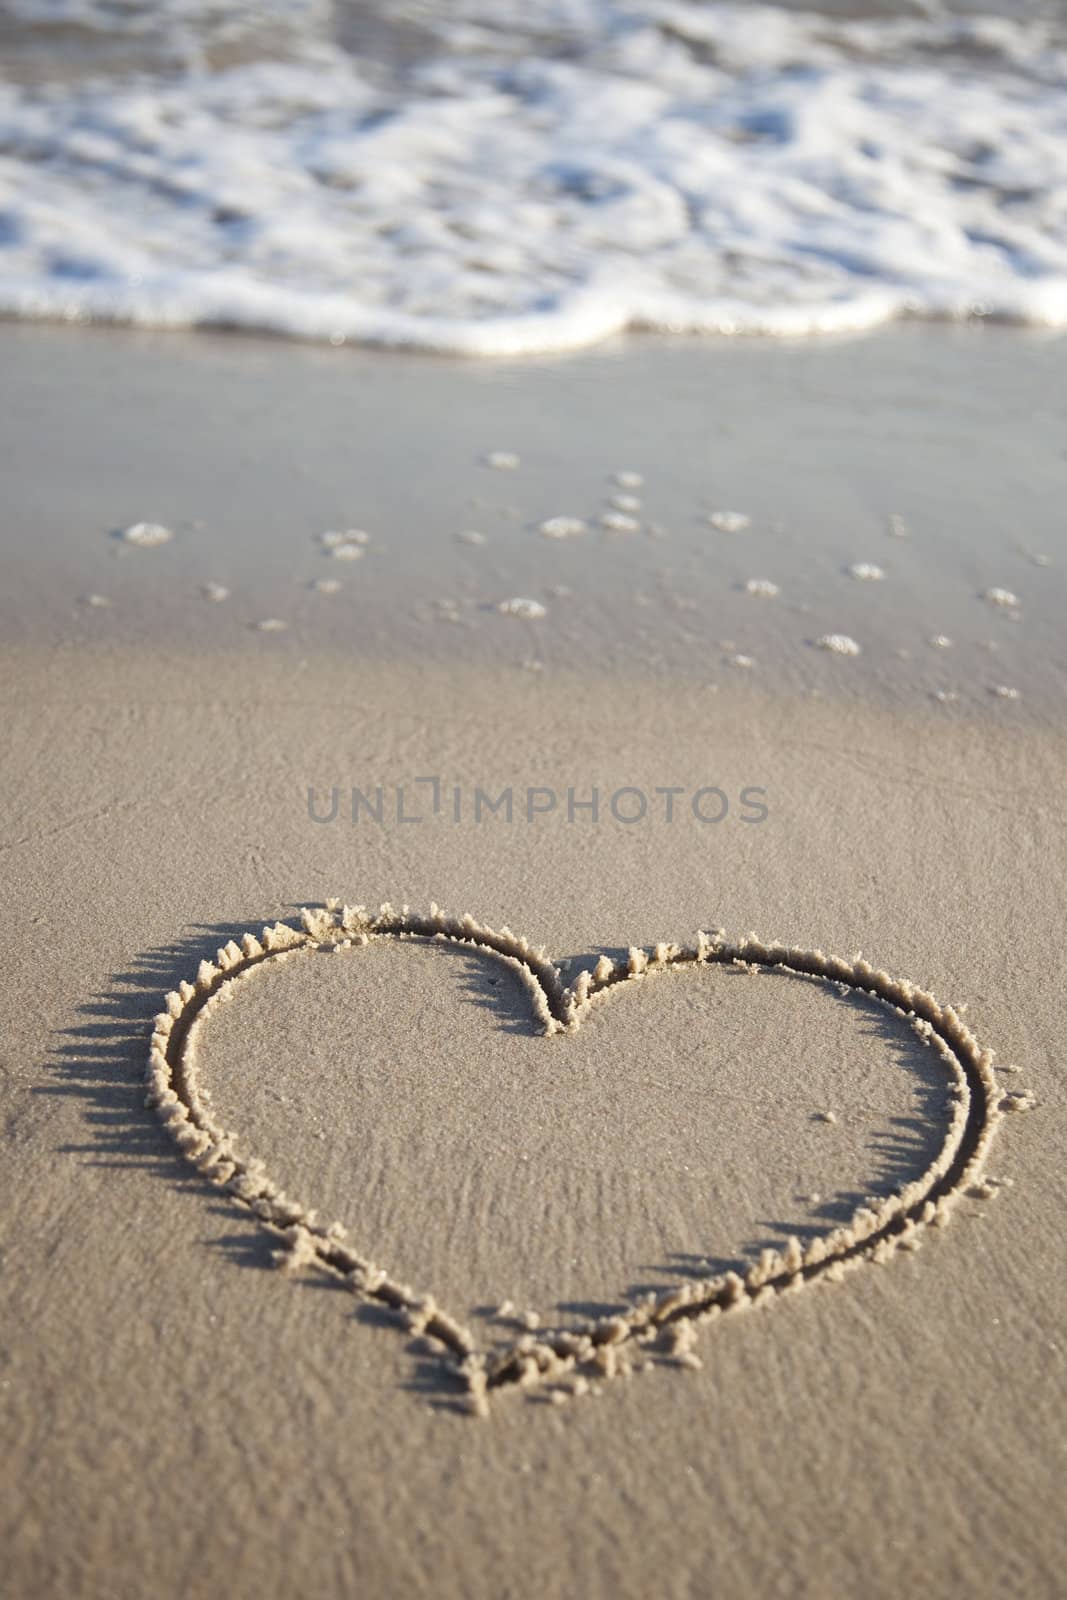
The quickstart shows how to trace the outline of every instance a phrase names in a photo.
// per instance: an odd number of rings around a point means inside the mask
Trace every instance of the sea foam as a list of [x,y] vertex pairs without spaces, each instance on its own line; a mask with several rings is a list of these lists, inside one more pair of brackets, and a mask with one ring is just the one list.
[[82,73],[34,74],[0,88],[0,312],[16,317],[245,328],[331,342],[413,347],[478,355],[513,355],[588,345],[627,329],[780,336],[863,330],[897,317],[996,318],[1067,327],[1067,48],[1055,22],[943,16],[842,20],[755,5],[689,4],[679,0],[556,0],[532,11],[503,0],[425,6],[426,49],[385,61],[343,48],[326,5],[223,7],[196,0],[122,9],[123,49],[105,49],[115,10],[94,0],[13,0],[12,14],[29,36],[59,22],[104,40]]

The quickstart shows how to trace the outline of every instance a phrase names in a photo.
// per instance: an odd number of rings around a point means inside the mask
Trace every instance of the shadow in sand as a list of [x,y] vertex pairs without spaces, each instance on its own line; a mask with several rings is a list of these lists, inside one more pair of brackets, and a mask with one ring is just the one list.
[[767,1246],[778,1247],[790,1232],[806,1240],[849,1222],[857,1209],[873,1199],[881,1201],[926,1170],[939,1152],[950,1117],[948,1089],[944,1068],[929,1047],[916,1036],[910,1026],[872,998],[855,990],[834,998],[855,1013],[860,1035],[878,1040],[883,1047],[886,1072],[899,1073],[907,1086],[915,1109],[907,1115],[888,1115],[882,1126],[872,1131],[865,1144],[872,1156],[870,1178],[865,1191],[841,1190],[823,1196],[813,1208],[814,1221],[801,1224],[775,1219],[762,1219],[760,1225],[771,1231],[769,1237],[748,1242],[748,1249],[754,1252]]
[[[236,1265],[258,1271],[274,1270],[275,1241],[251,1219],[235,1229],[236,1211],[182,1160],[167,1132],[144,1103],[143,1072],[152,1022],[165,994],[230,939],[240,939],[248,924],[199,924],[183,937],[145,953],[113,978],[107,990],[84,1001],[76,1025],[58,1031],[50,1062],[54,1081],[35,1092],[83,1099],[90,1138],[62,1147],[94,1164],[139,1168],[169,1185],[200,1183],[216,1199],[210,1210],[227,1228],[208,1246]],[[925,1170],[940,1144],[948,1118],[944,1068],[903,1022],[868,997],[854,992],[834,997],[855,1010],[862,1032],[880,1039],[886,1051],[886,1070],[907,1074],[915,1111],[891,1117],[868,1140],[873,1159],[869,1194],[886,1194]],[[639,1295],[688,1278],[705,1278],[730,1270],[742,1271],[764,1246],[780,1248],[791,1233],[807,1239],[847,1220],[867,1196],[844,1191],[825,1196],[806,1220],[760,1219],[767,1236],[746,1242],[742,1257],[689,1250],[637,1268],[650,1279],[628,1285],[618,1301],[570,1300],[556,1307],[562,1319],[588,1319],[615,1313]],[[426,946],[459,966],[463,997],[486,1011],[496,1027],[528,1035],[538,1031],[524,986],[507,964],[490,953],[442,941]],[[415,1370],[407,1386],[445,1410],[463,1409],[464,1383],[420,1339],[408,1339]],[[363,1325],[398,1330],[398,1317],[380,1304],[349,1299],[350,1314]],[[565,978],[594,963],[601,952],[622,960],[626,952],[613,949],[575,957],[566,963]],[[295,1283],[349,1294],[342,1284],[306,1275]],[[498,1308],[476,1307],[474,1314],[491,1321]]]
[[[871,1153],[870,1176],[865,1190],[841,1189],[822,1195],[804,1215],[757,1219],[763,1234],[744,1240],[733,1257],[718,1253],[710,1242],[707,1252],[670,1252],[663,1262],[646,1262],[638,1269],[649,1278],[628,1283],[621,1299],[631,1302],[649,1293],[659,1293],[683,1279],[708,1279],[732,1270],[743,1275],[765,1249],[781,1250],[792,1235],[805,1244],[849,1222],[859,1207],[887,1197],[925,1172],[940,1150],[951,1114],[945,1069],[932,1050],[918,1038],[908,1023],[870,996],[854,990],[825,989],[827,998],[852,1010],[860,1037],[877,1039],[882,1047],[885,1072],[899,1074],[914,1107],[908,1114],[889,1115],[867,1136],[866,1147]],[[760,980],[807,984],[812,980],[789,972],[767,970],[759,974]],[[597,1314],[597,1307],[576,1302],[558,1306],[561,1312],[585,1316]],[[718,968],[719,977],[749,983],[752,976]]]
[[[90,1137],[60,1147],[95,1165],[139,1168],[156,1179],[176,1186],[199,1182],[214,1200],[207,1212],[226,1224],[226,1231],[206,1244],[230,1263],[257,1271],[274,1271],[277,1242],[249,1217],[243,1227],[233,1228],[238,1212],[192,1170],[144,1099],[144,1068],[153,1019],[162,1007],[164,995],[231,939],[240,940],[248,923],[196,924],[187,935],[138,956],[128,970],[115,973],[107,990],[84,1001],[74,1026],[57,1030],[49,1061],[52,1081],[34,1092],[82,1099]],[[490,1012],[496,1027],[528,1034],[536,1029],[524,987],[511,969],[489,952],[476,953],[442,941],[431,946],[435,953],[460,964],[464,998]],[[463,1382],[417,1338],[408,1341],[417,1368],[409,1386],[444,1410],[462,1409]],[[340,1281],[307,1275],[293,1281],[302,1288],[335,1289],[349,1297],[349,1314],[363,1325],[396,1331],[402,1326],[394,1312],[374,1302],[355,1299]]]
[[160,1011],[164,995],[230,938],[239,937],[246,930],[229,924],[199,925],[188,935],[138,957],[129,971],[115,973],[108,990],[83,1002],[75,1026],[58,1030],[51,1059],[54,1081],[37,1092],[78,1097],[88,1104],[84,1115],[94,1134],[90,1142],[63,1146],[98,1165],[142,1166],[170,1181],[189,1180],[189,1169],[160,1123],[145,1107],[143,1080],[146,1054],[154,1016]]
[[513,966],[492,951],[481,949],[477,952],[463,945],[441,941],[432,946],[435,956],[447,957],[459,966],[461,992],[466,1000],[487,1012],[491,1027],[501,1031],[526,1035],[537,1032],[529,995]]

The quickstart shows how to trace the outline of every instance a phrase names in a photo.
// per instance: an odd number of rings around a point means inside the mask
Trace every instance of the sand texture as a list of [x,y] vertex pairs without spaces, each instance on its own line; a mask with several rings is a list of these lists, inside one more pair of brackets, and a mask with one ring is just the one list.
[[[1057,1592],[1061,1534],[1049,1511],[1062,1467],[1059,1209],[1064,1201],[1056,994],[1042,935],[1059,914],[1062,836],[1053,797],[1064,760],[1062,742],[959,727],[923,752],[906,724],[807,705],[743,710],[633,696],[625,711],[627,762],[652,762],[663,741],[757,771],[778,804],[761,828],[697,846],[691,835],[507,828],[328,829],[310,822],[294,771],[362,746],[471,777],[490,749],[581,747],[589,774],[618,772],[620,727],[542,700],[525,677],[469,692],[450,716],[433,686],[409,685],[406,719],[385,717],[396,679],[258,686],[240,703],[204,706],[195,666],[135,684],[124,666],[65,686],[27,664],[6,713],[15,815],[6,853],[13,945],[5,971],[7,1148],[15,1206],[5,1212],[5,1538],[23,1594],[213,1593],[222,1565],[236,1594],[390,1592],[704,1594],[725,1583],[754,1592]],[[148,1032],[165,994],[235,935],[288,914],[321,883],[370,904],[418,890],[593,964],[598,955],[725,923],[867,958],[953,1002],[1038,1104],[997,1133],[988,1199],[967,1196],[920,1250],[701,1331],[693,1348],[652,1351],[648,1370],[548,1408],[544,1386],[494,1400],[487,1423],[470,1419],[435,1350],[399,1336],[389,1308],[275,1269],[275,1241],[187,1165],[143,1097]],[[544,1038],[515,972],[467,951],[397,943],[291,956],[275,973],[257,972],[202,1032],[199,1071],[217,1110],[298,1200],[348,1224],[353,1244],[494,1344],[529,1332],[484,1312],[539,1313],[547,1328],[609,1315],[632,1294],[696,1281],[847,1221],[857,1203],[920,1176],[953,1118],[941,1063],[898,1018],[795,977],[695,968],[652,975],[610,997],[576,1034]]]
[[[456,1600],[849,1596],[1050,1600],[1063,1592],[1065,1135],[1060,961],[1067,759],[1047,601],[1006,562],[967,554],[967,603],[1030,673],[1018,703],[979,694],[949,706],[894,690],[867,633],[855,659],[811,649],[795,674],[768,623],[757,671],[668,673],[674,612],[651,615],[646,668],[623,671],[595,608],[568,624],[587,641],[570,666],[533,623],[492,611],[502,647],[443,623],[375,652],[375,536],[360,559],[335,564],[314,537],[365,526],[350,457],[320,461],[298,561],[273,527],[224,532],[245,480],[252,503],[270,498],[282,355],[249,347],[245,422],[232,410],[243,359],[205,341],[201,384],[233,426],[164,445],[146,345],[86,335],[86,364],[42,360],[6,430],[9,571],[0,662],[4,752],[0,861],[7,927],[0,1062],[6,1203],[0,1212],[0,1540],[8,1589],[21,1600],[191,1600],[432,1594]],[[833,613],[798,622],[808,633],[860,629],[838,599],[916,620],[892,589],[896,535],[846,542],[845,502],[893,511],[874,440],[891,416],[874,362],[866,453],[836,467],[825,498],[841,559],[878,559],[885,582],[841,578]],[[465,441],[465,485],[519,481],[524,468],[485,472],[480,453],[537,454],[519,424],[547,372],[494,387],[499,425]],[[335,572],[368,594],[319,636],[280,603],[284,572],[305,581]],[[410,465],[400,452],[366,477],[400,548]],[[1051,560],[1051,454],[1030,485],[1013,480],[1022,523],[1040,523]],[[752,508],[764,526],[793,492],[785,472],[758,506],[717,478],[705,508]],[[54,479],[43,470],[81,369],[83,426]],[[181,481],[214,533],[213,563],[156,483]],[[565,497],[526,507],[540,560],[583,546],[537,532],[545,515],[590,509]],[[596,477],[645,468],[632,435],[603,449]],[[609,802],[669,788],[678,796],[630,823]],[[517,555],[482,598],[532,597]],[[976,502],[1001,470],[994,454],[972,460],[965,492]],[[175,536],[141,549],[111,535],[144,520]],[[198,358],[178,341],[174,386],[190,404]],[[511,787],[515,808],[475,816],[473,796]],[[1023,598],[1020,621],[978,594],[997,583]],[[755,438],[756,377],[732,424]],[[665,401],[655,450],[667,480],[671,405]],[[723,588],[733,609],[780,603]],[[380,580],[380,599],[402,583],[400,555]],[[422,547],[413,533],[404,557],[418,585]],[[447,562],[483,558],[448,535]],[[931,571],[948,572],[948,516]],[[583,393],[559,370],[572,422]],[[805,481],[805,517],[820,505],[815,471]],[[85,608],[67,597],[97,591],[113,605]],[[104,365],[124,380],[107,410]],[[598,789],[600,814],[566,808]],[[137,492],[114,492],[124,458]]]

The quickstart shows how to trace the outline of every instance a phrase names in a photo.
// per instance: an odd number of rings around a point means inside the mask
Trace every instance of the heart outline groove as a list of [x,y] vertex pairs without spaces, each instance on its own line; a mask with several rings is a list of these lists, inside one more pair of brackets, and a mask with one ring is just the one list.
[[[307,1267],[341,1281],[356,1294],[391,1310],[406,1333],[423,1338],[464,1389],[471,1412],[486,1415],[491,1397],[516,1387],[529,1390],[549,1383],[550,1398],[580,1392],[591,1380],[631,1370],[634,1347],[667,1355],[682,1365],[700,1365],[691,1351],[697,1329],[723,1315],[771,1303],[818,1281],[838,1281],[855,1267],[919,1246],[926,1228],[943,1225],[962,1196],[979,1181],[996,1127],[1009,1103],[1026,1097],[1000,1099],[991,1050],[980,1045],[957,1011],[915,985],[875,969],[859,955],[851,962],[813,950],[765,943],[754,935],[730,942],[722,931],[699,932],[693,945],[666,944],[631,949],[624,964],[602,957],[568,984],[546,953],[504,927],[498,933],[468,916],[453,918],[432,905],[426,915],[385,904],[376,913],[330,900],[322,908],[302,907],[297,928],[281,921],[230,941],[167,997],[153,1024],[146,1073],[146,1104],[157,1112],[183,1155],[281,1242],[274,1260],[288,1272]],[[218,1125],[198,1084],[195,1062],[196,1034],[232,983],[253,968],[309,949],[358,946],[381,940],[450,941],[505,962],[520,977],[543,1035],[576,1031],[598,999],[612,989],[682,963],[788,971],[871,996],[905,1019],[941,1059],[949,1078],[953,1108],[943,1142],[923,1174],[804,1247],[794,1236],[781,1251],[766,1250],[743,1275],[731,1271],[701,1281],[687,1280],[632,1300],[622,1311],[571,1327],[527,1332],[510,1345],[481,1350],[468,1330],[432,1298],[399,1282],[351,1247],[341,1224],[323,1225],[310,1210],[283,1193],[257,1158],[239,1155],[235,1135]]]

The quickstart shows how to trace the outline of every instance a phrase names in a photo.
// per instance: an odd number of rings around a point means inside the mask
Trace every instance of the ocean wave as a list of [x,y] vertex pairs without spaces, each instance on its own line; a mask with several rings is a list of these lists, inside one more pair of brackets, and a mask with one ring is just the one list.
[[[535,27],[517,6],[471,0],[446,12],[419,8],[419,45],[361,55],[319,0],[278,14],[306,25],[278,33],[268,8],[217,7],[208,0],[172,0],[158,11],[155,39],[168,61],[9,83],[0,90],[0,312],[9,316],[176,327],[232,327],[317,339],[495,356],[586,346],[626,330],[791,336],[863,330],[897,317],[1000,318],[1061,329],[1067,325],[1067,53],[1052,25],[993,17],[924,16],[842,21],[773,7],[561,0],[539,9]],[[81,26],[129,44],[141,9],[100,0],[13,0],[29,28]]]

